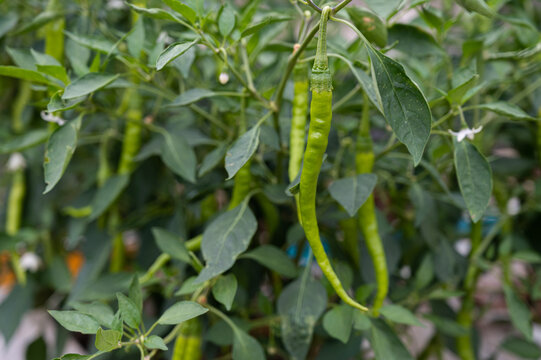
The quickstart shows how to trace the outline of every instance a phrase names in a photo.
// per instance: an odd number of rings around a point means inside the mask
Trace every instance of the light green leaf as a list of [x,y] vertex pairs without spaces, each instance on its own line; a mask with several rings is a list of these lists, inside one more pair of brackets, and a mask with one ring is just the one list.
[[98,73],[89,73],[76,80],[67,86],[62,97],[63,100],[71,99],[87,95],[96,91],[106,86],[111,83],[119,77],[119,74],[114,75],[110,74]]
[[287,255],[285,252],[272,245],[262,245],[253,250],[241,255],[240,258],[246,258],[254,260],[266,267],[284,276],[291,278],[297,276],[298,272],[295,265]]
[[195,11],[190,7],[177,0],[162,0],[165,4],[188,20],[193,24],[194,24],[197,18],[197,15]]
[[387,43],[387,36],[388,38],[387,28],[384,22],[375,14],[359,7],[352,6],[348,6],[345,8],[354,25],[358,28],[369,41],[380,47],[385,47]]
[[353,323],[353,308],[348,305],[340,305],[335,307],[334,307],[324,315],[323,320],[323,326],[327,333],[332,337],[340,341],[345,344],[349,341]]
[[0,76],[6,76],[38,83],[46,84],[47,85],[58,88],[62,88],[59,84],[52,81],[39,72],[38,71],[21,68],[13,66],[0,66]]
[[187,295],[191,294],[201,287],[201,284],[195,281],[196,277],[194,276],[190,277],[183,281],[183,282],[180,288],[175,294],[176,296],[180,296]]
[[71,109],[75,107],[82,102],[88,97],[84,96],[67,100],[66,101],[62,100],[62,90],[55,93],[51,98],[47,106],[47,111],[50,113],[65,111]]
[[131,55],[138,59],[141,57],[141,53],[144,49],[145,37],[145,31],[143,18],[139,18],[130,33],[126,38],[128,49]]
[[52,190],[59,181],[64,173],[76,149],[78,138],[78,134],[81,126],[82,114],[75,119],[58,128],[50,137],[47,143],[44,159],[44,177],[46,185],[44,193],[45,194]]
[[472,74],[471,76],[460,84],[456,86],[448,92],[446,97],[451,105],[463,105],[468,99],[466,95],[473,88],[477,82],[479,78],[479,74]]
[[44,74],[55,78],[61,81],[65,84],[69,84],[70,80],[68,76],[64,67],[55,65],[41,65],[37,64],[37,70],[40,72],[44,73]]
[[164,229],[158,228],[152,228],[152,233],[160,250],[165,253],[170,255],[174,258],[186,263],[189,264],[191,263],[191,259],[183,241],[179,237],[172,233]]
[[136,12],[155,19],[172,21],[178,23],[180,20],[177,16],[167,11],[157,8],[147,8],[141,7],[128,3],[127,4]]
[[233,341],[232,360],[265,360],[264,352],[261,346],[257,340],[236,326],[233,330],[233,334],[234,336]]
[[9,12],[9,13],[0,16],[0,39],[11,30],[15,27],[19,19],[19,18],[17,14],[13,12]]
[[354,176],[345,178],[334,181],[329,187],[328,189],[331,195],[336,201],[341,204],[351,217],[355,215],[360,207],[364,204],[372,192],[377,182],[377,176],[373,174],[361,174]]
[[166,139],[161,144],[161,157],[166,166],[176,174],[182,177],[189,182],[195,183],[196,179],[196,169],[197,163],[196,156],[192,148],[188,144],[183,136],[179,134],[163,130],[159,133]]
[[48,310],[49,314],[58,322],[65,328],[70,331],[83,333],[84,334],[95,334],[98,330],[100,326],[96,320],[92,317],[85,314],[80,313],[76,311],[62,311]]
[[121,293],[117,293],[116,296],[118,301],[118,305],[121,316],[124,322],[133,329],[137,329],[142,320],[142,315],[137,306],[130,298]]
[[424,326],[411,311],[401,306],[397,305],[385,305],[380,309],[380,313],[385,317],[390,320],[394,322],[408,325],[419,326],[424,327]]
[[185,53],[193,46],[199,42],[199,37],[193,41],[189,42],[177,42],[172,44],[165,49],[158,57],[156,64],[156,69],[159,71],[165,67],[165,66],[179,57]]
[[395,360],[413,360],[413,358],[402,342],[394,332],[383,320],[377,319],[371,319],[372,323],[372,328],[370,341],[375,354],[376,359]]
[[219,276],[215,284],[212,288],[212,293],[215,299],[223,305],[228,311],[232,309],[231,308],[237,289],[238,285],[236,277],[232,274],[227,274],[229,275]]
[[29,22],[24,22],[24,25],[14,31],[12,35],[18,35],[35,30],[65,15],[61,12],[55,11],[47,11],[40,12],[40,13]]
[[353,315],[353,328],[359,331],[365,331],[369,329],[370,329],[371,325],[370,318],[365,314],[359,311],[355,311]]
[[207,89],[197,88],[193,88],[186,91],[179,96],[168,105],[168,107],[186,106],[205,98],[211,97],[216,94],[212,91]]
[[366,0],[366,3],[370,9],[371,9],[377,14],[384,19],[386,19],[392,15],[395,12],[402,0]]
[[79,34],[75,34],[68,31],[64,31],[68,38],[72,40],[76,43],[84,47],[103,53],[107,54],[111,53],[115,53],[115,44],[104,38],[99,38],[91,37]]
[[191,301],[180,301],[175,304],[166,310],[159,319],[157,323],[164,325],[175,325],[191,319],[201,315],[209,311],[208,309],[195,302]]
[[227,144],[220,144],[213,150],[204,158],[198,171],[198,176],[201,177],[207,174],[213,169],[223,160],[227,150]]
[[504,292],[509,315],[513,324],[528,340],[533,341],[532,315],[529,309],[525,303],[521,300],[513,289],[509,285],[504,285]]
[[37,129],[35,130],[31,130],[21,135],[11,138],[0,144],[0,154],[6,154],[14,152],[19,152],[26,149],[33,147],[45,142],[49,138],[49,133],[47,129]]
[[107,327],[111,327],[114,318],[114,314],[112,310],[109,306],[104,303],[96,301],[97,302],[90,303],[74,302],[69,305],[79,312],[90,316],[97,320],[100,325]]
[[100,327],[96,334],[95,345],[98,350],[108,352],[115,349],[120,348],[120,341],[122,337],[122,333],[118,331],[114,330],[104,330]]
[[427,314],[423,317],[433,323],[440,333],[450,336],[455,337],[468,335],[469,331],[465,327],[454,320],[446,317]]
[[228,174],[228,179],[231,179],[249,160],[257,149],[259,144],[260,126],[256,125],[242,135],[236,140],[228,151],[225,158],[225,168]]
[[407,75],[402,65],[367,45],[371,61],[373,77],[377,84],[384,114],[386,119],[399,140],[404,143],[413,157],[415,166],[421,161],[422,155],[430,134],[432,120],[430,110],[424,96],[418,87]]
[[327,294],[325,289],[322,284],[311,277],[309,268],[305,268],[301,277],[285,287],[278,299],[277,304],[277,310],[282,319],[281,323],[282,335],[282,339],[286,349],[291,356],[296,359],[304,359],[308,353],[314,330],[315,325],[327,306]]
[[148,349],[157,349],[165,351],[169,349],[168,348],[165,343],[163,339],[160,337],[155,335],[151,335],[151,336],[145,338],[144,341],[144,346]]
[[492,18],[495,14],[495,13],[485,2],[485,0],[457,0],[457,3],[464,8],[469,11],[472,11],[487,17]]
[[127,186],[129,181],[129,175],[117,175],[109,178],[102,187],[99,188],[94,197],[91,203],[92,212],[88,220],[92,221],[96,219],[104,213],[114,202],[122,192]]
[[202,253],[206,262],[206,266],[197,277],[196,282],[201,283],[223,273],[231,268],[234,264],[238,255],[245,251],[248,247],[253,236],[257,229],[257,221],[248,206],[248,202],[246,200],[233,209],[226,212],[217,217],[204,231],[201,247]]
[[492,179],[492,172],[490,166],[487,161],[474,145],[466,141],[459,142],[454,138],[454,159],[455,167],[460,189],[467,207],[474,223],[482,218],[491,196],[493,184]]
[[274,14],[266,17],[260,21],[248,27],[241,33],[241,37],[245,37],[253,34],[258,32],[263,28],[273,23],[292,20],[291,19],[291,17],[282,15],[283,14]]
[[491,111],[500,115],[508,117],[515,120],[531,120],[536,121],[536,118],[529,115],[519,107],[513,104],[505,102],[494,102],[496,103],[482,104],[475,107],[485,110]]
[[218,21],[218,27],[221,35],[225,37],[229,35],[235,26],[236,20],[235,12],[233,8],[227,3],[223,7],[220,14]]
[[142,314],[143,306],[143,297],[141,287],[140,285],[138,276],[134,276],[130,285],[129,290],[129,297],[137,307],[140,313],[141,312]]
[[446,55],[445,53],[439,44],[429,32],[418,26],[407,24],[395,23],[388,30],[388,44],[396,44],[396,49],[409,56],[412,56],[424,59],[428,56]]
[[501,344],[501,348],[506,351],[518,356],[522,359],[541,359],[541,350],[538,345],[533,342],[517,337],[509,337]]

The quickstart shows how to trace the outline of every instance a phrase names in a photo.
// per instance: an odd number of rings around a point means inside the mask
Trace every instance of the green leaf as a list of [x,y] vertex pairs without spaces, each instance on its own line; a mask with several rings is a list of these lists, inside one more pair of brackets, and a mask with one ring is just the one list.
[[465,327],[454,320],[446,317],[427,314],[428,315],[424,315],[424,318],[432,322],[440,333],[450,336],[455,337],[468,335],[469,331]]
[[260,21],[248,27],[241,33],[241,37],[246,37],[258,32],[263,28],[273,23],[292,20],[291,19],[291,17],[282,15],[280,14],[274,14],[276,15],[271,15],[266,17]]
[[152,228],[152,233],[156,241],[156,243],[162,252],[169,254],[173,258],[177,259],[188,264],[191,264],[191,259],[183,241],[179,237],[172,233],[164,229],[158,228]]
[[334,307],[324,315],[323,320],[323,326],[329,335],[345,344],[349,341],[353,323],[353,308],[348,305],[340,305],[335,307]]
[[70,80],[68,76],[64,67],[55,65],[37,65],[37,70],[40,72],[44,73],[44,74],[55,78],[60,80],[61,81],[65,84],[69,84]]
[[541,358],[541,350],[538,345],[533,342],[521,338],[515,337],[507,337],[501,345],[501,348],[506,351],[518,356],[523,359],[537,359]]
[[144,49],[145,39],[145,31],[143,18],[139,18],[135,24],[133,28],[129,34],[126,39],[128,50],[131,55],[137,59],[141,58],[141,53]]
[[168,64],[178,58],[189,50],[193,46],[199,42],[199,37],[193,41],[189,42],[177,42],[172,44],[165,49],[158,57],[156,64],[156,68],[158,72]]
[[201,177],[207,174],[213,169],[223,160],[227,150],[227,144],[220,144],[213,150],[204,158],[198,171],[198,176]]
[[193,88],[186,91],[179,96],[168,105],[168,107],[186,106],[196,102],[202,99],[214,96],[216,94],[212,91],[207,89],[197,88]]
[[528,340],[533,341],[532,315],[529,309],[525,303],[521,300],[513,289],[509,285],[504,285],[504,291],[508,312],[514,325]]
[[121,347],[121,345],[119,344],[122,337],[122,333],[118,331],[114,330],[104,330],[100,327],[96,334],[95,345],[97,350],[108,352]]
[[137,306],[132,300],[121,293],[117,293],[116,296],[118,301],[118,305],[121,316],[124,322],[133,329],[137,329],[142,320],[142,315]]
[[13,137],[0,144],[0,154],[6,154],[15,152],[19,152],[24,150],[38,145],[45,142],[49,136],[49,131],[46,129],[37,129],[35,130],[31,130],[21,135]]
[[43,195],[52,190],[59,181],[64,173],[76,149],[78,138],[78,134],[81,126],[82,114],[75,119],[58,128],[50,137],[47,143],[44,159],[44,178],[46,185]]
[[184,280],[180,288],[175,294],[176,296],[180,296],[187,295],[191,294],[201,287],[201,284],[195,282],[196,276],[188,278]]
[[494,102],[496,103],[482,104],[475,107],[485,110],[491,111],[500,115],[508,117],[515,120],[530,120],[537,121],[538,119],[529,115],[519,107],[513,104],[505,102]]
[[261,346],[257,340],[239,328],[235,327],[233,330],[234,337],[233,339],[232,360],[265,360],[264,352]]
[[242,135],[236,140],[228,151],[225,158],[225,168],[228,174],[228,179],[231,179],[249,160],[257,149],[259,144],[260,126],[256,125]]
[[143,298],[138,276],[136,274],[133,278],[129,288],[129,297],[137,307],[140,313],[141,312],[142,314],[143,306]]
[[53,360],[86,360],[90,359],[93,355],[89,355],[71,354],[65,354],[60,358],[56,358]]
[[212,288],[212,293],[215,299],[223,305],[228,311],[232,309],[231,308],[237,289],[238,285],[236,277],[232,274],[227,274],[229,275],[220,276]]
[[248,202],[246,200],[233,209],[226,212],[217,217],[204,231],[201,247],[202,253],[206,263],[205,267],[196,278],[196,282],[201,283],[223,273],[231,268],[234,264],[237,257],[248,248],[251,240],[257,229],[257,221],[248,206]]
[[165,343],[163,339],[160,337],[155,335],[151,335],[151,336],[145,338],[144,341],[144,346],[148,349],[157,349],[165,351],[169,349],[168,348]]
[[410,56],[422,58],[429,56],[445,55],[445,53],[441,47],[431,34],[420,27],[413,25],[397,23],[391,26],[388,31],[388,43],[392,44],[396,42],[396,49]]
[[372,192],[377,182],[377,176],[373,174],[361,174],[354,176],[345,178],[334,181],[329,187],[328,189],[331,195],[336,201],[341,204],[351,217],[355,215],[360,207],[364,204]]
[[74,108],[79,104],[84,101],[88,97],[84,96],[67,100],[66,101],[62,100],[62,90],[55,93],[51,98],[47,106],[47,111],[50,113],[65,111]]
[[395,333],[383,320],[377,319],[371,319],[372,325],[371,337],[370,339],[375,355],[376,359],[395,360],[413,360],[413,358],[409,352]]
[[273,271],[290,278],[297,276],[298,272],[296,267],[292,260],[288,257],[286,253],[273,245],[262,245],[253,250],[241,255],[240,258],[246,258],[254,260]]
[[484,0],[457,0],[457,3],[464,8],[469,11],[475,12],[482,15],[486,17],[492,18],[495,14],[495,12],[486,4]]
[[515,252],[512,256],[512,258],[521,261],[532,264],[537,264],[541,263],[541,255],[538,253],[532,250],[523,250]]
[[490,166],[487,161],[474,145],[465,140],[460,142],[454,139],[454,162],[460,189],[467,207],[474,223],[479,221],[482,217],[489,202],[492,191],[493,184],[492,179],[492,172]]
[[72,40],[76,43],[84,47],[103,53],[107,54],[115,52],[115,44],[104,38],[99,38],[87,36],[79,34],[75,34],[68,31],[64,31],[68,38]]
[[58,322],[65,328],[70,331],[83,333],[84,334],[96,334],[100,326],[96,320],[92,317],[85,314],[80,313],[76,311],[62,311],[48,310],[49,314]]
[[448,100],[451,105],[463,105],[468,99],[466,95],[475,85],[479,78],[479,74],[472,74],[470,77],[449,91],[446,96]]
[[188,144],[183,136],[180,134],[163,130],[159,133],[166,139],[161,144],[161,157],[163,161],[169,169],[179,176],[190,182],[195,183],[196,179],[196,169],[197,163],[196,156],[192,148]]
[[69,305],[79,312],[90,316],[97,320],[100,325],[107,327],[111,327],[114,318],[114,314],[112,310],[109,306],[104,303],[95,301],[97,302],[90,303],[90,304],[78,302],[74,302]]
[[39,14],[29,22],[24,22],[23,26],[15,30],[12,35],[18,35],[35,30],[65,15],[61,12],[55,11],[47,11],[39,12]]
[[115,80],[121,75],[118,74],[114,75],[110,74],[98,73],[89,73],[76,80],[67,86],[62,97],[63,100],[71,99],[87,95],[96,91],[106,86],[111,83]]
[[89,217],[88,221],[92,221],[96,219],[104,213],[115,201],[118,197],[127,186],[129,181],[129,175],[117,175],[109,178],[102,187],[99,188],[94,197],[91,203],[92,212]]
[[17,14],[13,12],[9,12],[9,13],[0,16],[0,39],[15,27],[19,19],[18,15]]
[[395,12],[399,5],[403,1],[399,0],[365,0],[365,1],[369,8],[373,10],[377,14],[384,19],[386,19]]
[[385,305],[380,309],[380,313],[385,317],[390,320],[394,322],[408,325],[419,326],[424,327],[424,326],[411,311],[401,306],[397,305]]
[[218,27],[221,35],[225,37],[229,35],[235,26],[236,20],[235,12],[233,8],[227,3],[223,7],[220,14],[218,21]]
[[196,13],[193,9],[188,6],[177,0],[162,0],[165,4],[188,20],[193,24],[194,24],[197,18],[197,14]]
[[133,4],[127,3],[132,9],[136,12],[155,19],[163,20],[167,20],[175,22],[181,22],[181,20],[175,15],[167,11],[157,8],[146,8],[137,6]]
[[310,276],[310,268],[305,268],[302,276],[284,288],[277,301],[277,310],[282,319],[281,323],[282,337],[285,347],[292,358],[299,359],[304,359],[306,356],[310,347],[315,325],[327,306],[327,294],[325,289],[321,283]]
[[180,301],[175,304],[166,310],[159,319],[157,323],[164,325],[175,325],[199,316],[209,311],[208,309],[195,302],[191,301]]
[[371,61],[373,77],[377,84],[382,105],[384,116],[400,141],[405,144],[411,154],[416,165],[421,161],[422,155],[430,134],[432,120],[430,110],[424,96],[418,87],[406,74],[402,65],[367,45]]
[[380,47],[385,47],[387,43],[387,36],[388,38],[387,28],[385,24],[376,14],[358,7],[352,6],[347,6],[346,10],[352,22],[363,34],[369,41]]
[[45,84],[57,88],[62,88],[58,83],[52,81],[41,73],[37,71],[33,70],[26,69],[13,66],[0,66],[0,76],[5,76],[33,82]]
[[353,328],[359,331],[365,331],[370,329],[371,325],[370,318],[365,314],[359,311],[355,311],[353,315]]

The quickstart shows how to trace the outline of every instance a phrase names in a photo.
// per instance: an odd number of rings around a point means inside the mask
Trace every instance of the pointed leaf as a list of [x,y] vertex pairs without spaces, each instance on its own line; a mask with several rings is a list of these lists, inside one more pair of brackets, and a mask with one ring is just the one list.
[[416,326],[420,326],[425,327],[415,316],[412,312],[405,308],[401,306],[397,305],[385,305],[380,309],[380,313],[385,317],[393,322]]
[[179,96],[168,105],[168,107],[186,106],[205,98],[211,97],[215,95],[213,91],[206,89],[197,88],[193,88],[186,91]]
[[253,250],[241,255],[241,258],[245,258],[252,259],[272,270],[286,277],[295,277],[298,273],[296,266],[287,255],[285,252],[272,245],[262,245]]
[[148,349],[157,349],[165,351],[169,349],[168,348],[165,343],[163,339],[160,337],[155,335],[151,335],[151,336],[145,338],[144,341],[144,346]]
[[172,233],[164,229],[158,228],[152,228],[152,232],[157,244],[161,251],[169,255],[174,258],[189,264],[191,263],[191,259],[183,241],[179,237]]
[[84,334],[95,334],[98,330],[100,326],[94,318],[76,311],[61,311],[49,310],[49,314],[65,328],[70,331],[83,333]]
[[191,42],[177,42],[172,44],[165,49],[158,57],[156,64],[156,69],[159,71],[165,67],[165,66],[179,57],[185,53],[200,40],[198,38]]
[[83,96],[89,94],[98,90],[106,86],[111,83],[119,77],[119,74],[114,75],[110,74],[98,73],[89,73],[74,81],[67,86],[62,97],[63,100],[71,99]]
[[235,328],[233,332],[234,337],[233,342],[232,360],[265,360],[264,352],[261,346],[257,340],[239,328]]
[[199,304],[195,302],[191,301],[180,301],[175,304],[166,310],[159,319],[157,323],[164,325],[175,325],[191,319],[201,315],[209,311]]
[[260,126],[256,125],[241,136],[236,140],[227,153],[225,159],[225,168],[228,174],[228,179],[231,179],[249,160],[257,149],[259,144]]
[[138,327],[142,320],[141,312],[139,310],[137,306],[132,300],[121,293],[117,293],[118,306],[123,320],[127,325],[134,329],[138,328]]
[[377,359],[394,360],[413,360],[413,358],[402,342],[394,332],[383,320],[377,319],[372,319],[372,327],[371,338],[370,340]]
[[127,186],[129,181],[129,175],[116,175],[118,176],[113,176],[108,179],[103,186],[99,188],[94,197],[91,203],[92,212],[89,217],[88,221],[92,221],[96,219],[104,213],[115,201],[122,192]]
[[192,23],[195,23],[197,16],[196,12],[191,8],[178,0],[161,0],[172,9],[181,15]]
[[329,335],[345,344],[349,341],[353,323],[353,307],[346,305],[341,305],[334,307],[323,316],[323,326]]
[[355,215],[360,207],[364,204],[372,192],[377,182],[377,176],[373,174],[360,174],[355,176],[345,178],[334,181],[329,187],[328,189],[332,197],[341,204],[351,217]]
[[114,330],[104,330],[101,328],[99,328],[96,334],[95,345],[98,350],[107,352],[115,349],[120,348],[120,341],[122,337],[122,333],[118,331]]
[[483,104],[476,106],[479,108],[497,113],[497,114],[501,115],[517,120],[538,120],[531,116],[519,107],[513,104],[505,102],[494,102],[496,103]]
[[233,274],[229,274],[224,276],[220,276],[217,280],[215,284],[212,288],[212,293],[215,299],[223,305],[229,311],[231,308],[237,289],[238,284],[236,278]]
[[504,285],[504,292],[507,306],[508,310],[511,320],[514,325],[528,340],[533,341],[532,316],[530,310],[518,296],[514,290],[508,285]]
[[163,161],[167,166],[171,170],[176,174],[182,177],[189,182],[195,183],[196,177],[196,169],[197,163],[196,156],[192,148],[188,144],[183,136],[179,134],[173,133],[164,130],[159,133],[164,137],[165,141],[161,143],[161,156]]

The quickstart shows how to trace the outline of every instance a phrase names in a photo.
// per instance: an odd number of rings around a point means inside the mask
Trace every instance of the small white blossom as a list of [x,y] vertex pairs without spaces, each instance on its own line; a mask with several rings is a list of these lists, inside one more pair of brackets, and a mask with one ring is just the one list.
[[466,238],[467,239],[461,239],[457,241],[454,245],[455,250],[462,256],[466,256],[470,253],[472,245],[471,244],[471,240]]
[[482,130],[482,126],[479,126],[481,127],[471,129],[469,128],[463,129],[458,132],[455,132],[451,130],[448,130],[451,134],[457,137],[457,141],[460,142],[466,138],[466,137],[471,140],[475,139],[474,138],[474,135],[478,133]]
[[399,273],[401,277],[401,278],[405,279],[409,279],[411,276],[411,267],[406,265],[407,266],[404,266],[400,269]]
[[521,208],[520,200],[516,197],[511,197],[507,203],[506,208],[508,214],[512,216],[516,215],[520,212]]
[[219,76],[219,80],[220,84],[224,85],[228,83],[229,79],[229,75],[225,72],[221,72]]
[[20,261],[20,266],[24,269],[31,272],[36,272],[39,268],[41,264],[41,259],[33,252],[26,252],[21,256]]
[[42,111],[40,114],[42,119],[48,122],[52,122],[57,124],[60,126],[64,125],[65,123],[67,121],[46,111]]
[[169,36],[167,32],[163,31],[159,34],[157,41],[157,42],[161,43],[168,44],[172,43],[174,40],[173,38]]
[[7,163],[7,170],[12,172],[17,170],[24,169],[26,166],[26,162],[22,154],[17,152],[18,153],[13,153],[10,157]]
[[117,10],[126,8],[126,6],[123,0],[108,0],[107,3],[106,8],[109,9],[113,9]]

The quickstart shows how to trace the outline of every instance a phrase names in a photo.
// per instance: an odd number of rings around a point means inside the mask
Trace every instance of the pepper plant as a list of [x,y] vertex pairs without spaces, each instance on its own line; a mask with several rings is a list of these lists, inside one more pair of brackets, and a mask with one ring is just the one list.
[[[55,347],[31,348],[32,358],[79,359],[362,359],[395,360],[442,358],[450,353],[461,359],[494,358],[501,350],[522,358],[539,359],[541,351],[533,336],[541,290],[541,256],[539,248],[541,140],[541,6],[532,0],[390,0],[386,1],[224,0],[35,0],[18,2],[0,1],[0,200],[0,237],[1,335],[9,342],[24,314],[33,308],[46,309],[57,326]],[[481,353],[484,333],[479,321],[495,307],[477,283],[497,270],[502,290],[496,294],[506,305],[504,320],[512,330],[490,354]],[[67,338],[76,338],[85,353],[65,354]],[[430,335],[421,346],[415,339],[428,327]]]

